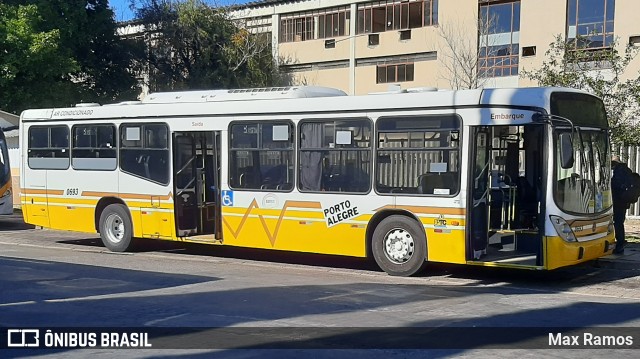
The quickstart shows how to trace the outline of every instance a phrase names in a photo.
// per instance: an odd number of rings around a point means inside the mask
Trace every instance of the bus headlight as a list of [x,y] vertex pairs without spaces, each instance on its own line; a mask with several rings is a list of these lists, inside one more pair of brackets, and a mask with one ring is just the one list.
[[550,220],[559,236],[564,240],[568,242],[577,242],[576,236],[571,228],[566,221],[562,218],[558,216],[550,215]]

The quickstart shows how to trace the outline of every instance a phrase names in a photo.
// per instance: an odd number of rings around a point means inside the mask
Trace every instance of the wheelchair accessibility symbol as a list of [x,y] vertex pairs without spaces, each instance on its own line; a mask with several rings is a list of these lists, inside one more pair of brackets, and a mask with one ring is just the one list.
[[223,190],[221,196],[221,202],[223,206],[233,206],[233,201],[234,203],[233,196],[233,191],[227,190]]

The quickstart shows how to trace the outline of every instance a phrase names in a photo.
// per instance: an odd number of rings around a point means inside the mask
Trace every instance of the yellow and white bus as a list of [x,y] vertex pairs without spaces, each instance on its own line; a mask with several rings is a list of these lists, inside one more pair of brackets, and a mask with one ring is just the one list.
[[4,130],[0,128],[0,215],[8,215],[13,214],[13,203],[12,180],[8,148],[7,142],[4,134]]
[[412,275],[422,269],[426,261],[535,269],[555,269],[611,254],[614,242],[611,205],[608,123],[602,101],[588,93],[562,88],[485,89],[457,91],[418,89],[351,97],[338,90],[318,87],[273,88],[162,93],[149,95],[143,101],[101,106],[89,104],[68,108],[26,110],[21,117],[21,202],[26,223],[56,229],[100,233],[104,245],[112,251],[127,251],[136,237],[280,250],[374,258],[383,270],[394,275]]

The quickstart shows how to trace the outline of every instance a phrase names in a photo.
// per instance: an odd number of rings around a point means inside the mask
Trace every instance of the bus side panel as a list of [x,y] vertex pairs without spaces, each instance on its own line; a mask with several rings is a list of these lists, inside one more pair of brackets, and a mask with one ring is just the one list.
[[118,193],[118,197],[124,200],[130,212],[134,231],[134,236],[139,237],[168,239],[176,239],[174,220],[174,216],[173,195],[169,185],[160,184],[126,173],[118,173],[119,186]]
[[27,205],[27,202],[25,194],[21,191],[20,196],[20,207],[22,214],[24,223],[31,223],[28,221],[29,217],[29,205]]
[[95,222],[95,209],[98,202],[103,196],[117,193],[118,183],[116,171],[74,170],[71,166],[68,170],[55,170],[55,175],[49,175],[47,183],[49,192],[48,199],[50,223],[51,228],[92,233],[96,233]]
[[135,200],[125,200],[125,204],[129,210],[131,217],[133,228],[133,236],[139,238],[143,237],[143,232],[142,230],[143,226],[143,222],[141,213],[142,213],[140,206],[140,202]]
[[171,239],[175,237],[173,234],[175,231],[173,210],[173,206],[165,201],[164,200],[161,205],[148,207],[138,202],[133,204],[136,208],[140,207],[139,214],[139,225],[141,233],[140,236],[145,237]]
[[[354,256],[362,257],[366,255],[366,227],[375,212],[385,209],[398,209],[409,212],[419,219],[424,227],[427,238],[428,252],[428,260],[433,261],[455,263],[466,263],[465,254],[465,215],[463,209],[440,206],[393,205],[394,197],[334,195],[324,195],[317,197],[313,194],[304,194],[305,199],[322,199],[322,201],[286,201],[277,209],[261,209],[259,200],[236,190],[235,195],[237,203],[239,198],[246,197],[244,205],[228,206],[223,207],[224,244],[238,246]],[[325,214],[325,210],[337,204],[343,203],[348,198],[351,207],[358,209],[358,215],[343,221],[338,215]],[[398,201],[408,203],[425,203],[421,200],[398,197]],[[444,205],[453,203],[450,199],[438,199]],[[340,222],[332,225],[328,223],[330,219]]]
[[[393,197],[379,197],[363,195],[307,194],[245,193],[234,191],[234,206],[222,206],[222,217],[225,244],[237,246],[351,256],[366,257],[366,231],[367,225],[375,209],[389,205]],[[274,206],[277,202],[277,208],[261,208]],[[330,208],[335,208],[332,214]]]
[[47,198],[45,193],[39,194],[28,192],[24,194],[25,204],[23,208],[24,212],[23,216],[25,220],[25,222],[36,226],[49,227],[49,221],[47,205]]
[[65,195],[57,195],[49,197],[49,208],[50,228],[56,229],[92,233],[96,232],[94,221],[94,217],[96,202],[95,200],[89,200],[78,198],[65,198]]
[[[465,243],[465,220],[455,216],[451,217],[444,215],[444,223],[440,219],[426,218],[421,218],[426,231],[427,238],[428,260],[437,262],[454,263],[462,264],[466,263],[465,254],[466,248]],[[445,224],[434,224],[435,220]]]
[[404,209],[413,213],[421,222],[425,230],[427,240],[428,260],[436,262],[455,263],[463,264],[466,263],[465,252],[466,254],[466,236],[464,214],[460,210],[440,207],[425,207],[421,208],[402,206],[398,206],[398,209]]
[[309,253],[330,254],[364,257],[366,255],[364,243],[366,228],[352,228],[350,224],[338,225],[328,229],[323,221],[309,220],[313,213],[303,214],[301,218],[273,219],[264,219],[269,215],[262,211],[255,211],[252,216],[244,221],[238,216],[228,216],[231,212],[223,212],[224,234],[224,244],[229,245],[256,248],[305,252]]
[[28,164],[23,164],[23,168],[21,176],[22,185],[21,186],[21,192],[23,208],[23,215],[25,222],[36,226],[49,227],[49,220],[47,202],[46,170],[33,170],[28,167]]

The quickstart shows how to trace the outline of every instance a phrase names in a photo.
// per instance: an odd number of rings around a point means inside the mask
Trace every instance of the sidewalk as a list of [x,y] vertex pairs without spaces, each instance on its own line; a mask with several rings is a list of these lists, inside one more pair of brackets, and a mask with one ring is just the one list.
[[640,270],[640,221],[636,220],[627,220],[625,223],[625,234],[628,241],[625,247],[624,253],[619,255],[611,255],[598,259],[598,263],[603,267],[609,268],[631,270]]
[[598,263],[603,267],[609,268],[631,270],[640,270],[640,243],[635,242],[626,244],[624,254],[616,255],[611,255],[603,257],[598,259]]

